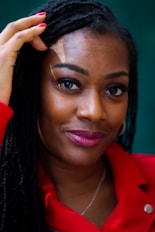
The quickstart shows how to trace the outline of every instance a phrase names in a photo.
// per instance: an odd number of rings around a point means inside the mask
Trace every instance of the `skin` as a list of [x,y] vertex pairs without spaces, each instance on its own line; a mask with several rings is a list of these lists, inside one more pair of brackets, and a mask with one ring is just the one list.
[[[92,196],[100,179],[106,164],[103,163],[102,156],[106,149],[115,137],[125,117],[128,104],[128,94],[127,90],[129,81],[129,68],[128,52],[123,42],[119,39],[109,34],[103,35],[99,35],[83,30],[79,30],[64,36],[48,50],[43,66],[41,88],[41,105],[38,125],[40,137],[42,142],[40,154],[42,162],[56,188],[60,200],[65,204],[80,213],[85,208]],[[107,173],[107,178],[103,184],[96,200],[94,204],[84,217],[100,227],[113,210],[117,202],[112,181],[110,179]],[[92,132],[102,132],[104,135],[98,144],[93,147],[84,147],[73,142],[66,134],[71,130],[82,130]],[[104,207],[100,208],[104,201]],[[69,85],[65,85],[67,80]],[[66,64],[75,66],[66,66]]]
[[[63,43],[62,50],[58,49],[58,53],[51,49],[46,56],[43,67],[43,76],[41,86],[41,104],[40,117],[39,121],[42,140],[46,148],[45,151],[53,162],[59,162],[59,165],[91,166],[99,160],[107,147],[113,140],[125,117],[128,103],[128,92],[127,92],[129,77],[128,79],[129,70],[127,50],[122,41],[109,35],[96,36],[82,31],[78,31],[65,36],[58,44]],[[68,139],[66,132],[70,130],[82,130],[94,132],[102,132],[104,135],[100,143],[94,147],[86,147],[79,146]],[[78,70],[73,70],[69,67],[56,67],[58,64],[71,64],[84,69],[86,73],[85,75]],[[70,89],[64,87],[66,77],[73,85]],[[109,94],[113,86],[117,94]],[[57,83],[62,77],[64,82]],[[125,91],[122,90],[122,85]]]

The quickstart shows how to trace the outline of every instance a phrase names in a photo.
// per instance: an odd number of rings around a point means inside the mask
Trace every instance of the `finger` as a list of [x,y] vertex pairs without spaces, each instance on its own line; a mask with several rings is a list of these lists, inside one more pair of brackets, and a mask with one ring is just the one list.
[[29,17],[23,18],[13,22],[9,23],[4,29],[1,33],[0,36],[0,45],[1,45],[8,41],[14,34],[18,32],[26,29],[41,23],[42,22],[43,22],[46,16],[46,14],[45,12],[41,12],[37,14]]
[[37,36],[32,40],[33,41],[29,43],[37,50],[42,51],[44,51],[48,49],[48,48],[45,44],[41,39],[39,36]]
[[[6,43],[5,44],[0,46],[0,68],[2,72],[2,69],[12,68],[14,65],[16,59],[17,53],[23,45],[23,44],[27,42],[31,42],[36,39],[37,36],[45,30],[46,26],[45,22],[43,25],[43,22],[40,27],[40,24],[38,25],[17,33]],[[43,41],[42,44],[38,45],[38,51],[43,45]],[[42,48],[41,48],[41,50],[46,50]],[[43,26],[44,25],[44,28]]]
[[16,52],[22,47],[24,43],[30,42],[34,43],[32,41],[36,39],[36,37],[40,35],[45,30],[46,26],[46,24],[44,23],[42,23],[38,25],[22,31],[18,32],[6,43],[5,44],[8,48],[9,49],[13,49],[15,53]]

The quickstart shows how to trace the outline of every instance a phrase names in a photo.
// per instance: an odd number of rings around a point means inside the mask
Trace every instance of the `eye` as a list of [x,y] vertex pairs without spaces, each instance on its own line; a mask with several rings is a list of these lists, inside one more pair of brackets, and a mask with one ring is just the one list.
[[123,93],[127,91],[127,87],[122,85],[115,85],[108,87],[106,90],[106,95],[110,96],[114,96],[118,97],[123,95]]
[[79,90],[81,86],[79,82],[80,81],[74,80],[76,79],[61,78],[57,80],[57,85],[59,88],[60,89],[70,91]]

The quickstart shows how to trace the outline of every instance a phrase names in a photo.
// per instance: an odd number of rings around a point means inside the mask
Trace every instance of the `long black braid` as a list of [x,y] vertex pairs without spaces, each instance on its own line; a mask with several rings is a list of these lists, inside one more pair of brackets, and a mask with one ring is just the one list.
[[[13,78],[13,89],[10,102],[10,106],[14,109],[14,116],[8,126],[7,130],[0,153],[0,232],[25,232],[29,231],[36,232],[43,232],[47,231],[44,216],[43,206],[42,206],[38,189],[37,168],[38,144],[37,121],[39,102],[39,89],[41,74],[41,65],[44,58],[45,52],[39,52],[32,48],[29,44],[25,44],[20,51],[18,55]],[[95,33],[111,33],[122,39],[128,48],[130,65],[129,96],[129,104],[126,118],[127,126],[126,131],[123,136],[118,138],[118,143],[128,151],[131,151],[134,136],[136,120],[137,100],[137,55],[133,39],[130,34],[117,20],[109,8],[94,0],[50,0],[31,14],[43,11],[47,11],[47,17],[45,21],[48,25],[46,31],[40,36],[48,46],[55,42],[57,39],[65,34],[81,28],[87,28]]]

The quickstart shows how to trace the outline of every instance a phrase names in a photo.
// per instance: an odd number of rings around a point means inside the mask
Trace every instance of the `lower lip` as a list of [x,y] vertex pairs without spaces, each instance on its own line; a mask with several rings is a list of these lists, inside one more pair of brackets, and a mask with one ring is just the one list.
[[95,138],[87,138],[80,135],[80,136],[70,132],[66,132],[67,137],[73,142],[78,145],[82,146],[83,147],[94,147],[98,145],[98,143],[99,145],[103,137]]

